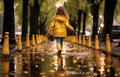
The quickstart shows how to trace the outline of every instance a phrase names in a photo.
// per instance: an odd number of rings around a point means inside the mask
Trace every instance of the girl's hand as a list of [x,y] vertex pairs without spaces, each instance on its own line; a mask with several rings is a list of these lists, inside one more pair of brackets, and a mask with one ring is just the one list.
[[76,33],[73,29],[73,34],[76,35]]

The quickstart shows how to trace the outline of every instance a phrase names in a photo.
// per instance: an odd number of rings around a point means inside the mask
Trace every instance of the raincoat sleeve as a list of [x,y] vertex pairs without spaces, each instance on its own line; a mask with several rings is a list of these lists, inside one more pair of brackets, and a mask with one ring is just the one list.
[[47,34],[50,34],[53,29],[54,29],[55,21],[52,21],[47,31]]
[[65,25],[66,23],[66,28],[72,31],[74,31],[74,28],[70,25],[68,21],[66,21]]

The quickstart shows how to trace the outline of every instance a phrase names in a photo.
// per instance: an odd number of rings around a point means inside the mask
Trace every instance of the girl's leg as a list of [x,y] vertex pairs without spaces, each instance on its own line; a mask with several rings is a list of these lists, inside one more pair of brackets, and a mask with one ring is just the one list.
[[63,45],[63,38],[59,37],[61,38],[57,37],[56,40],[58,52],[58,54],[61,54],[61,52]]
[[57,49],[60,50],[62,49],[61,40],[62,39],[57,37],[56,39]]
[[61,50],[63,47],[63,38],[60,38]]

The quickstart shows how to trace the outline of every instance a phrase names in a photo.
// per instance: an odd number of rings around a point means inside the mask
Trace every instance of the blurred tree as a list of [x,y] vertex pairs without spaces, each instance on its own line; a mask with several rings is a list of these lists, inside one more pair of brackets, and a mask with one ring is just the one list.
[[96,34],[97,36],[98,32],[98,24],[99,12],[100,4],[104,1],[102,0],[87,0],[91,5],[91,10],[93,18],[93,22],[92,35],[92,39],[96,38],[95,37]]
[[105,39],[106,38],[106,34],[109,34],[111,38],[112,27],[113,25],[113,20],[115,8],[116,6],[117,0],[105,0],[105,4],[104,15],[104,21],[103,34],[102,32],[103,36],[102,38]]
[[83,10],[79,9],[77,15],[78,13],[78,20],[77,18],[78,28],[78,39],[80,34],[81,28],[81,23],[82,11]]
[[[87,0],[84,0],[83,2],[81,2],[81,7],[83,11],[82,13],[83,13],[83,26],[82,26],[82,35],[85,35],[85,30],[86,30],[86,21],[87,21],[88,5],[87,5]],[[82,3],[84,3],[82,4]],[[83,4],[85,4],[83,5]]]
[[[38,21],[39,11],[41,7],[41,5],[44,0],[35,0],[32,2],[31,0],[30,5],[30,36],[33,34],[38,34],[39,33],[38,30]],[[39,5],[39,3],[40,3],[40,4]]]
[[[3,0],[4,4],[4,14],[3,27],[3,32],[2,37],[4,37],[4,33],[7,32],[9,32],[9,43],[11,44],[15,44],[16,43],[15,38],[15,30],[14,32],[15,28],[14,24],[15,26],[14,19],[14,0]],[[2,39],[1,43],[3,43],[3,40],[5,39]]]
[[[4,15],[0,14],[0,34],[1,36],[2,31],[2,27],[3,21],[3,16]],[[0,37],[0,38],[1,38],[2,37]]]
[[28,6],[29,0],[21,0],[23,1],[22,4],[22,38],[25,38],[26,36],[27,33],[28,35]]
[[[30,28],[30,35],[31,34],[35,34],[37,33],[44,34],[45,31],[49,25],[50,22],[55,13],[56,9],[55,5],[56,1],[60,1],[58,0],[48,0],[50,1],[46,0],[30,0],[30,2],[28,1],[30,5],[30,11],[28,8],[28,12],[25,13],[23,17],[25,17],[27,18],[23,18],[23,21],[22,18],[22,9],[21,11],[22,7],[21,8],[22,4],[21,2],[24,1],[28,2],[26,1],[28,0],[14,0],[15,2],[15,7],[14,5],[15,11],[15,20],[16,26],[21,24],[21,23],[24,23],[24,25],[22,24],[22,30],[24,35],[24,37],[27,32],[28,32],[28,28]],[[86,0],[82,1],[84,0],[74,0],[76,1],[71,0],[67,0],[67,2],[65,2],[65,8],[66,8],[68,13],[70,17],[70,22],[71,24],[74,28],[75,29],[81,30],[83,26],[83,23],[85,26],[83,27],[88,26],[88,23],[91,23],[92,19],[91,21],[88,21],[90,17],[91,16],[87,15],[91,13],[89,9],[88,8],[89,6],[93,7],[91,9],[92,12],[96,11],[98,11],[94,9],[98,7],[96,7],[93,8],[94,3],[96,6],[98,6],[99,4],[97,5],[96,4],[103,1],[104,0],[88,0],[89,4],[85,3]],[[99,16],[94,14],[93,17],[93,22],[94,24],[92,25],[96,25],[96,23],[98,19],[97,17],[95,19],[94,16],[95,16]],[[84,23],[83,22],[83,12],[87,12],[86,13],[86,16],[85,14],[86,19],[84,19]],[[117,16],[119,13],[119,11],[115,11],[115,17],[117,20]],[[120,1],[117,1],[117,6],[119,6],[119,3]],[[26,4],[24,8],[25,9],[26,7],[29,8]],[[119,10],[119,7],[116,7],[116,10]],[[92,30],[96,32],[94,33],[97,33],[97,30]],[[3,8],[2,6],[0,9],[0,13],[1,12],[1,8]],[[29,27],[25,27],[26,24]],[[4,0],[0,0],[0,4],[1,2],[2,1]],[[86,11],[84,11],[85,9],[86,8],[87,8]],[[103,13],[103,8],[101,8],[102,10]],[[98,27],[95,28],[98,29]],[[30,13],[30,18],[29,16]],[[86,22],[87,19],[87,24]],[[27,11],[26,9],[25,11]],[[28,17],[27,15],[28,13]],[[30,23],[30,27],[29,26]],[[85,27],[84,29],[86,29]],[[114,4],[114,1],[113,2]],[[103,4],[102,5],[103,7]]]
[[[89,6],[90,6],[87,2],[86,0],[82,1],[84,0],[76,0],[74,1],[70,0],[66,2],[65,6],[67,10],[70,17],[70,22],[72,26],[73,26],[76,31],[78,31],[78,35],[81,34],[79,32],[82,31],[82,34],[85,34],[85,30],[87,29],[87,24],[89,23],[90,25],[91,21],[86,21],[90,19],[88,18],[90,18],[88,14],[90,13]],[[77,6],[79,7],[76,7]]]
[[[78,21],[79,26],[78,27],[78,31],[81,32],[82,30],[82,35],[86,35],[85,34],[86,29],[87,31],[88,25],[90,25],[90,23],[91,23],[89,14],[91,13],[90,10],[90,5],[92,5],[88,3],[87,0],[83,0],[85,1],[82,0],[80,1],[79,2],[79,8],[78,13],[79,11],[78,15],[78,19],[79,23]],[[79,36],[79,33],[78,34]]]

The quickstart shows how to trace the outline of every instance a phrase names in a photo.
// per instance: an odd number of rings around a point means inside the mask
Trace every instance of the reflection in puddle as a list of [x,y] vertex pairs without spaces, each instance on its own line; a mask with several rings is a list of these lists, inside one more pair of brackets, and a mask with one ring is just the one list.
[[58,53],[57,58],[57,62],[58,66],[57,67],[57,71],[55,73],[55,77],[67,77],[64,69],[63,68],[63,58],[60,53],[59,55]]
[[8,74],[9,72],[9,61],[5,60],[7,61],[3,61],[3,72],[4,74]]
[[88,56],[81,56],[84,52],[77,54],[77,52],[72,54],[69,53],[71,52],[68,52],[63,55],[50,54],[42,53],[29,53],[30,51],[22,53],[16,53],[16,56],[10,58],[10,60],[2,61],[0,63],[0,77],[120,77],[120,65],[119,58],[114,58],[109,55],[105,55],[101,53],[97,52],[94,52],[94,54],[92,53],[86,55]]

